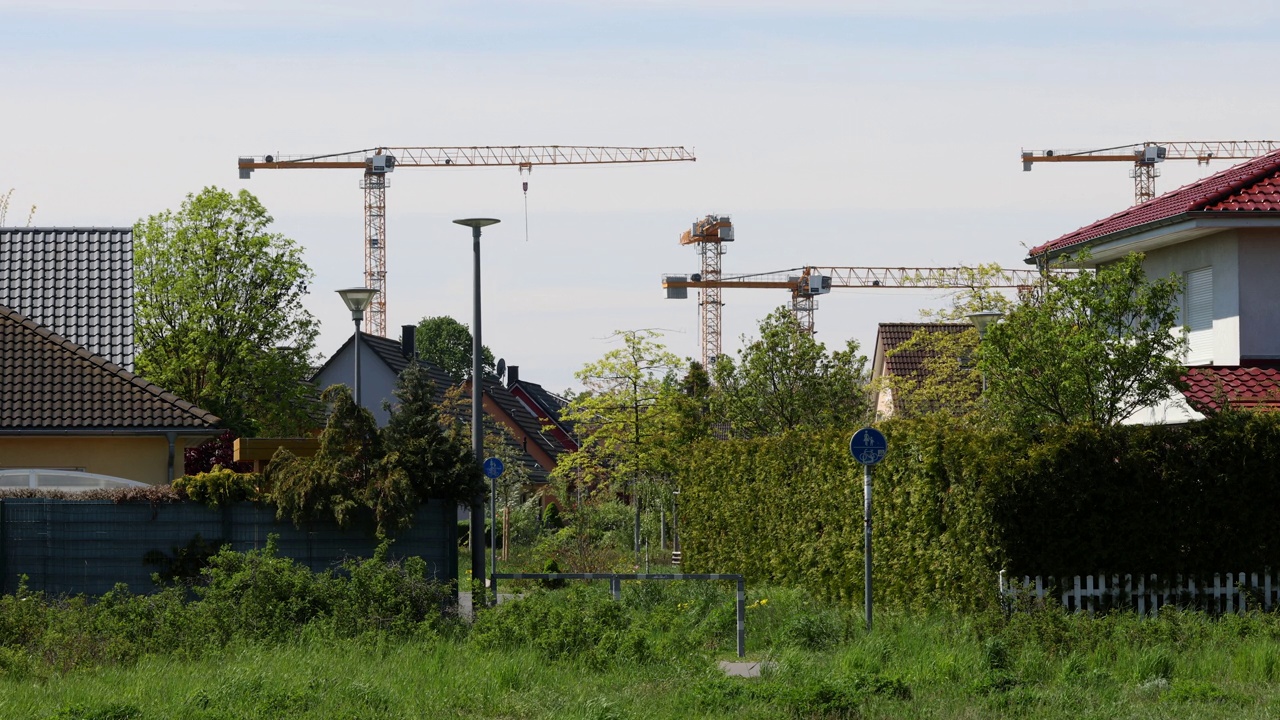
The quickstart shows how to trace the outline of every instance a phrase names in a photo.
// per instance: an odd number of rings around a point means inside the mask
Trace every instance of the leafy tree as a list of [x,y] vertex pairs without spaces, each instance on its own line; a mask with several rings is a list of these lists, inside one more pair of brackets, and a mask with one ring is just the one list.
[[177,211],[166,211],[137,222],[135,230],[137,372],[184,399],[220,416],[226,426],[242,436],[299,434],[313,425],[314,401],[304,379],[308,378],[318,324],[301,303],[312,275],[296,242],[269,231],[272,218],[252,194],[210,187],[187,197]]
[[431,498],[465,502],[484,485],[466,440],[453,428],[444,426],[433,400],[433,386],[426,372],[412,365],[399,378],[395,392],[399,405],[391,409],[389,424],[380,430],[370,411],[355,404],[348,388],[341,385],[328,387],[321,396],[331,410],[315,456],[302,459],[281,448],[273,458],[266,477],[281,517],[289,516],[297,525],[318,516],[331,516],[341,525],[346,525],[359,507],[373,510],[380,535],[405,525],[418,505]]
[[996,263],[990,263],[958,268],[966,286],[952,291],[950,307],[938,310],[924,310],[921,314],[925,320],[939,322],[966,322],[970,314],[982,311],[999,311],[1006,314],[1013,308],[1015,301],[999,288],[992,287],[993,283],[1003,278],[1002,268]]
[[1104,425],[1116,424],[1140,408],[1163,400],[1180,381],[1187,339],[1178,326],[1176,305],[1182,289],[1177,275],[1148,282],[1142,267],[1142,256],[1135,253],[1092,271],[1070,275],[1051,274],[1000,322],[990,327],[982,343],[980,366],[988,381],[986,400],[998,415],[1017,427],[1080,422]]
[[858,343],[849,339],[844,350],[828,353],[824,344],[817,341],[786,308],[778,308],[759,324],[760,338],[749,343],[738,353],[737,360],[723,355],[713,371],[718,393],[718,414],[729,424],[735,436],[748,437],[776,435],[789,430],[803,428],[848,427],[867,417],[866,357],[858,354]]
[[888,353],[889,358],[902,352],[920,357],[918,373],[902,375],[885,375],[878,379],[877,390],[886,388],[891,392],[893,416],[918,416],[939,411],[954,416],[964,416],[978,409],[982,385],[982,376],[978,364],[978,334],[976,328],[971,327],[958,332],[925,327],[916,331],[913,336]]
[[[448,316],[425,317],[418,323],[415,333],[415,346],[418,357],[432,362],[439,366],[451,376],[458,379],[471,377],[473,337],[468,326]],[[495,374],[495,360],[492,352],[487,346],[481,345],[481,372]]]
[[588,364],[574,374],[585,387],[560,414],[578,428],[580,451],[562,456],[553,475],[569,481],[583,491],[619,490],[662,474],[662,452],[664,423],[659,420],[667,406],[661,401],[673,390],[669,377],[683,368],[683,362],[660,343],[656,331],[619,331],[624,346],[608,351],[600,360]]

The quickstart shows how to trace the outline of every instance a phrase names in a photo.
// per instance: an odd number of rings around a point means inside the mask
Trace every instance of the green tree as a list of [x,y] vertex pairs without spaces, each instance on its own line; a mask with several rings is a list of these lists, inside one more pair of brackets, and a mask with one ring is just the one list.
[[658,333],[647,330],[617,332],[624,345],[607,352],[601,359],[586,365],[575,374],[584,387],[561,413],[561,417],[578,428],[580,451],[561,457],[554,473],[586,489],[623,491],[639,479],[657,474],[662,470],[656,462],[661,444],[659,413],[664,407],[662,400],[671,390],[670,377],[684,368],[684,363],[657,340]]
[[299,434],[314,425],[314,403],[307,385],[318,324],[302,304],[312,275],[296,242],[270,231],[271,217],[253,194],[210,187],[187,197],[177,211],[166,211],[139,221],[135,227],[135,326],[138,372],[176,395],[216,414],[240,436]]
[[1183,287],[1177,275],[1149,282],[1142,267],[1142,255],[1136,253],[1099,267],[1096,272],[1084,271],[1071,275],[1052,273],[1000,322],[990,327],[981,345],[980,366],[987,379],[986,401],[997,415],[1014,426],[1025,427],[1082,422],[1104,425],[1116,424],[1140,408],[1164,400],[1180,382],[1187,339],[1177,323],[1177,302]]
[[888,353],[888,357],[903,354],[920,358],[917,372],[901,375],[883,375],[878,380],[876,390],[888,388],[891,398],[893,415],[913,417],[935,412],[940,412],[955,416],[965,416],[979,408],[982,377],[978,364],[978,331],[972,327],[957,331],[932,327],[923,327],[915,332],[911,337]]
[[326,425],[318,439],[319,449],[312,458],[300,458],[285,450],[277,451],[268,469],[267,480],[281,517],[290,517],[297,525],[315,517],[330,516],[345,526],[357,508],[372,509],[381,535],[406,525],[418,505],[432,498],[463,503],[483,486],[480,470],[471,455],[469,444],[456,425],[443,418],[433,399],[434,389],[427,373],[413,364],[400,375],[395,392],[399,404],[389,408],[391,416],[386,427],[379,429],[368,409],[356,406],[346,385],[330,386],[321,397],[331,408]]
[[605,497],[617,492],[627,492],[635,509],[633,550],[640,552],[640,512],[645,496],[653,498],[670,490],[673,416],[668,398],[679,391],[678,377],[685,363],[665,348],[655,331],[641,330],[616,333],[624,343],[574,374],[584,387],[561,413],[562,418],[575,425],[579,439],[579,451],[561,456],[551,478],[559,499]]
[[717,395],[718,415],[729,424],[735,437],[752,437],[776,435],[789,430],[805,428],[848,427],[867,418],[869,409],[867,394],[866,357],[858,354],[858,344],[850,339],[843,350],[828,353],[824,344],[817,341],[786,308],[778,308],[759,324],[760,337],[739,350],[736,361],[727,355],[720,358],[714,370]]
[[[415,333],[415,346],[418,357],[436,364],[455,379],[471,377],[473,337],[468,326],[448,316],[425,317],[418,323]],[[487,346],[481,345],[481,362],[482,372],[495,374],[495,360],[492,352]]]

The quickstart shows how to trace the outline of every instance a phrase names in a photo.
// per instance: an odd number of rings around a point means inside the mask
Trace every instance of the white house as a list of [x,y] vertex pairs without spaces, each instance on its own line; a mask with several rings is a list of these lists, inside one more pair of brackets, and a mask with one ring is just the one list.
[[1186,287],[1179,312],[1187,331],[1190,345],[1187,360],[1189,390],[1162,407],[1149,408],[1129,419],[1134,422],[1180,422],[1204,417],[1193,408],[1218,408],[1224,403],[1240,406],[1280,403],[1280,303],[1276,302],[1276,290],[1280,277],[1280,154],[1279,150],[1235,166],[1115,214],[1032,249],[1026,262],[1041,263],[1088,247],[1095,267],[1138,250],[1145,255],[1144,268],[1149,277],[1182,276]]

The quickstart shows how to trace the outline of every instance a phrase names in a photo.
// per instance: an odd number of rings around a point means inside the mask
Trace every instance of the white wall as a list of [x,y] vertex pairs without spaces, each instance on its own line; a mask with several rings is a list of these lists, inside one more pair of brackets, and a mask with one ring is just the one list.
[[[362,346],[360,355],[361,367],[361,395],[362,405],[369,409],[380,426],[385,426],[389,420],[389,413],[383,409],[383,401],[394,401],[393,392],[397,377],[367,346]],[[347,344],[332,357],[316,378],[316,385],[321,389],[333,384],[344,384],[353,389],[354,365],[354,356],[351,344]]]
[[1240,324],[1241,328],[1240,355],[1242,359],[1280,359],[1280,229],[1239,230]]
[[1213,268],[1214,315],[1212,365],[1239,365],[1241,356],[1241,307],[1240,274],[1241,262],[1237,231],[1230,230],[1171,246],[1147,251],[1144,267],[1149,279],[1163,278],[1175,273],[1180,279],[1188,271],[1209,267]]

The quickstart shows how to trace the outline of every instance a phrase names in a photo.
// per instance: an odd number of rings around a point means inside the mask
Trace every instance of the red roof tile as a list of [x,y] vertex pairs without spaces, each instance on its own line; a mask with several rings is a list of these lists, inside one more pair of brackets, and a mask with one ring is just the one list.
[[1236,408],[1253,408],[1280,409],[1280,369],[1257,367],[1190,367],[1183,379],[1189,385],[1183,392],[1192,407],[1205,414],[1222,410],[1224,405]]
[[1232,167],[1122,211],[1034,248],[1030,252],[1031,257],[1089,243],[1112,234],[1196,212],[1280,212],[1280,150]]

